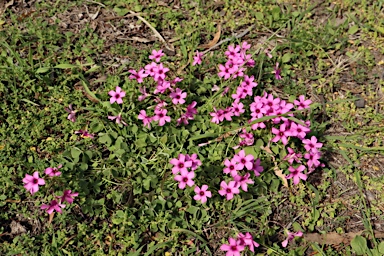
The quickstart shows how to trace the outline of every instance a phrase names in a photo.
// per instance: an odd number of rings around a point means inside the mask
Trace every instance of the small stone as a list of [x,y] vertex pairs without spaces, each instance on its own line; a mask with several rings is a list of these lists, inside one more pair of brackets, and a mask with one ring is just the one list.
[[365,106],[365,100],[363,98],[359,97],[359,99],[354,102],[355,106],[358,108],[364,108]]

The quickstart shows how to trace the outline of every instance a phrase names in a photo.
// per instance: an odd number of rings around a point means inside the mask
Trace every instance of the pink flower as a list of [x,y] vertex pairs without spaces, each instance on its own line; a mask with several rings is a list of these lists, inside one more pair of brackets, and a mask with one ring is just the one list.
[[73,133],[77,134],[81,134],[79,135],[83,138],[89,138],[94,139],[94,134],[90,134],[87,130],[78,130]]
[[264,52],[268,57],[268,58],[272,58],[273,57],[272,54],[271,54],[269,49],[265,49]]
[[146,87],[139,87],[139,91],[143,94],[139,96],[138,99],[139,101],[143,101],[145,98],[149,96],[149,95],[146,91]]
[[213,85],[212,89],[210,90],[214,92],[215,91],[219,91],[220,89],[217,85]]
[[301,141],[305,144],[304,147],[307,151],[315,153],[318,152],[318,148],[321,148],[323,144],[317,142],[317,138],[314,136],[313,135],[309,141],[309,139],[305,139]]
[[221,188],[222,189],[217,192],[222,196],[226,196],[227,201],[228,200],[230,200],[233,198],[234,194],[239,194],[240,192],[239,188],[239,184],[235,181],[230,181],[228,184],[224,181],[223,180],[220,184]]
[[251,174],[247,173],[243,176],[237,175],[233,177],[234,179],[242,189],[243,191],[247,192],[247,185],[250,184],[254,184],[254,181],[250,179],[250,175]]
[[282,242],[282,246],[285,248],[287,246],[288,242],[292,241],[295,237],[300,237],[304,234],[300,231],[299,231],[295,233],[287,231],[287,239]]
[[295,168],[291,166],[289,166],[289,168],[290,174],[286,176],[286,179],[289,179],[293,178],[293,182],[295,186],[296,185],[300,182],[300,179],[305,180],[307,179],[307,175],[303,173],[301,173],[305,170],[305,166],[303,165],[298,166],[300,167]]
[[246,51],[246,50],[250,49],[251,45],[249,44],[245,41],[243,43],[242,41],[241,48],[242,51]]
[[118,104],[122,104],[123,102],[122,98],[125,97],[126,93],[123,91],[121,89],[118,85],[116,88],[116,91],[111,90],[108,94],[111,96],[110,100],[110,104],[113,104],[115,102]]
[[202,59],[201,59],[203,55],[203,53],[201,53],[198,51],[196,51],[194,58],[193,56],[194,62],[193,60],[192,66],[199,65],[202,63]]
[[186,155],[182,154],[179,154],[178,159],[175,158],[170,160],[170,164],[174,165],[173,169],[172,167],[172,172],[174,175],[182,171],[187,171],[187,167],[188,168],[192,167],[193,163],[189,158],[187,159]]
[[304,158],[308,160],[307,164],[310,168],[314,167],[318,167],[321,164],[319,160],[321,156],[321,153],[319,152],[315,152],[317,153],[310,152],[312,153],[306,153],[304,156]]
[[64,204],[60,204],[60,203],[56,201],[58,200],[52,200],[50,204],[49,205],[45,204],[44,203],[41,207],[41,209],[48,209],[46,210],[48,214],[52,214],[54,210],[55,211],[59,213],[62,213],[61,207],[62,208],[66,207],[65,206]]
[[276,135],[271,141],[274,142],[278,142],[280,139],[285,146],[288,142],[287,136],[289,136],[289,130],[286,129],[286,125],[284,124],[283,123],[280,127],[280,130],[276,129],[277,128],[272,127],[272,133]]
[[235,148],[245,146],[249,146],[253,145],[254,141],[254,137],[253,133],[250,132],[249,134],[246,130],[247,129],[243,129],[242,131],[243,132],[239,134],[240,140],[240,144]]
[[260,246],[257,242],[253,241],[253,239],[252,235],[248,232],[246,234],[240,233],[238,235],[238,244],[244,246],[248,246],[250,251],[253,252],[254,252],[254,247],[258,247]]
[[196,107],[197,102],[195,101],[192,102],[192,103],[188,105],[186,111],[186,116],[189,117],[187,118],[192,120],[197,113],[197,111],[195,107]]
[[311,131],[310,130],[308,127],[303,126],[299,124],[294,123],[296,122],[291,122],[289,132],[289,136],[295,136],[299,138],[300,139],[304,139],[307,133]]
[[246,98],[246,94],[245,96],[242,91],[237,90],[236,93],[231,95],[231,97],[235,100],[233,101],[237,103],[240,102],[240,100]]
[[188,161],[191,161],[192,163],[191,170],[193,171],[197,169],[198,167],[202,165],[201,161],[198,159],[197,158],[197,154],[195,153],[191,155],[186,154],[185,158],[187,162]]
[[244,250],[244,246],[238,244],[237,240],[233,239],[234,238],[229,238],[229,244],[225,244],[221,245],[220,250],[228,252],[226,254],[226,256],[238,256],[242,255],[239,253]]
[[263,117],[266,113],[267,109],[262,102],[256,101],[254,101],[254,102],[250,104],[251,115],[252,117],[257,119]]
[[65,110],[68,114],[69,113],[68,117],[66,118],[72,122],[75,122],[76,120],[76,116],[75,118],[76,113],[77,112],[72,109],[72,104],[70,104],[68,108],[65,108]]
[[176,87],[176,91],[175,91],[171,93],[170,92],[170,96],[172,99],[172,103],[176,105],[177,104],[184,104],[185,102],[185,98],[187,97],[187,93],[182,91],[181,89],[177,88]]
[[272,73],[275,74],[275,78],[276,80],[280,80],[282,79],[281,74],[280,76],[281,70],[277,67],[279,67],[279,63],[277,62],[274,68],[274,72],[273,70]]
[[305,100],[305,96],[304,95],[300,95],[299,98],[299,100],[295,100],[294,103],[297,107],[298,105],[298,110],[305,109],[305,108],[309,108],[311,103],[312,103],[312,101],[308,99],[309,100]]
[[155,102],[159,103],[155,106],[155,114],[158,111],[164,110],[165,108],[168,104],[164,101],[158,98],[159,99],[155,99]]
[[143,78],[147,77],[149,75],[145,73],[144,69],[140,69],[139,72],[136,72],[136,71],[132,69],[127,72],[129,72],[132,74],[128,77],[132,80],[132,79],[136,79],[138,83],[142,83],[143,82]]
[[73,197],[79,196],[78,195],[77,191],[76,193],[72,193],[71,190],[66,190],[64,191],[62,196],[57,196],[58,200],[59,198],[61,203],[65,202],[69,202],[67,203],[72,204],[74,199]]
[[[266,94],[259,100],[266,106],[264,107],[269,108],[269,110],[274,110],[280,108],[280,103],[281,99],[279,98],[274,98],[272,94]],[[268,114],[268,109],[267,108],[267,112]]]
[[218,110],[217,111],[214,107],[215,112],[210,113],[210,114],[212,117],[211,122],[218,124],[222,121],[224,120],[224,111],[220,109]]
[[255,160],[253,162],[253,166],[252,170],[254,171],[255,176],[260,176],[260,173],[263,172],[264,169],[263,166],[260,165],[260,159]]
[[287,147],[288,153],[283,159],[284,160],[289,161],[287,162],[291,164],[292,165],[294,160],[295,161],[298,163],[301,163],[302,154],[300,153],[295,153],[294,150],[289,147]]
[[152,61],[154,58],[156,62],[160,62],[161,57],[164,56],[164,52],[163,54],[162,49],[161,49],[158,51],[154,50],[152,51],[152,55],[149,56],[149,60],[150,58]]
[[227,87],[225,87],[222,93],[222,97],[223,96],[228,93],[228,92],[230,88],[228,85]]
[[233,114],[232,107],[229,107],[223,110],[223,118],[224,116],[225,120],[230,121],[232,121],[232,117],[234,113]]
[[243,113],[245,112],[243,103],[239,102],[240,103],[233,102],[232,105],[232,109],[233,113],[235,116],[239,116]]
[[222,171],[226,174],[231,174],[231,176],[236,176],[237,174],[237,163],[233,158],[231,161],[228,159],[227,158],[224,162],[224,165],[227,167]]
[[243,99],[247,97],[248,94],[248,96],[252,96],[253,93],[252,88],[253,87],[246,86],[238,86],[236,92],[237,95],[239,95],[238,97],[242,98]]
[[251,170],[253,168],[253,164],[254,156],[250,154],[249,153],[246,157],[245,155],[245,151],[243,150],[242,150],[238,152],[239,153],[235,155],[233,159],[237,162],[238,162],[237,167],[238,170],[242,170],[245,166],[248,170]]
[[178,77],[175,77],[171,82],[172,86],[175,85],[176,85],[176,83],[183,81],[183,79]]
[[181,125],[183,123],[184,125],[188,125],[189,124],[188,117],[187,118],[186,114],[182,114],[181,117],[176,120],[177,124],[177,125]]
[[189,172],[186,170],[181,170],[180,173],[180,175],[176,175],[174,178],[175,180],[179,182],[178,188],[183,189],[186,187],[187,184],[190,188],[191,187],[194,185],[194,181],[192,180],[195,176],[195,172],[193,171]]
[[154,121],[158,121],[159,122],[159,126],[164,126],[166,122],[170,122],[171,120],[171,118],[170,117],[165,114],[167,114],[167,110],[166,109],[163,109],[159,110],[155,110],[155,116],[153,118]]
[[221,64],[219,64],[219,68],[220,72],[218,74],[219,77],[223,77],[225,80],[230,78],[231,74],[231,72],[230,68],[225,66]]
[[45,185],[45,181],[43,178],[39,178],[39,173],[36,171],[35,171],[32,176],[27,174],[23,180],[23,183],[25,183],[24,187],[33,195],[35,193],[39,190],[39,185]]
[[163,65],[161,62],[154,70],[154,76],[153,76],[155,81],[157,81],[164,80],[166,75],[166,73],[170,70],[167,68],[163,67]]
[[122,123],[123,125],[127,126],[127,122],[126,124],[123,120],[122,122],[122,118],[121,113],[116,116],[108,116],[108,119],[111,120],[116,120],[117,125],[118,124]]
[[241,84],[242,87],[252,88],[251,89],[257,86],[258,85],[257,82],[253,82],[254,80],[254,76],[248,77],[250,76],[245,75],[244,77],[244,81]]
[[146,111],[144,110],[140,110],[140,115],[139,113],[138,118],[139,120],[143,120],[143,122],[144,126],[148,126],[146,127],[150,128],[150,124],[152,120],[152,117],[147,116]]
[[171,83],[168,81],[162,80],[158,80],[157,82],[157,86],[154,92],[154,94],[158,94],[159,93],[163,94],[164,93],[169,89],[171,88]]
[[241,49],[239,45],[236,45],[236,47],[232,45],[230,45],[229,44],[228,49],[225,53],[225,55],[229,58],[227,59],[232,59],[237,57],[238,55],[239,57],[239,52]]
[[58,171],[62,166],[62,164],[61,164],[57,167],[49,167],[45,169],[45,174],[51,177],[55,176],[59,176],[62,174],[60,173],[62,172]]
[[197,185],[194,189],[194,191],[196,194],[194,197],[195,200],[200,201],[202,202],[200,203],[205,203],[207,201],[207,197],[211,198],[212,196],[211,192],[207,190],[208,188],[208,186],[206,185],[202,185],[201,190]]
[[155,73],[156,73],[157,65],[155,62],[150,63],[152,64],[147,64],[145,67],[146,73],[153,77],[154,77]]

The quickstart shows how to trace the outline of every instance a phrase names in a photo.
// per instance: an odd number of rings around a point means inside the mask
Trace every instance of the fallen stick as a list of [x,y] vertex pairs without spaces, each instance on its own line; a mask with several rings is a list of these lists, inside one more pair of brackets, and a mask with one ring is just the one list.
[[240,38],[247,34],[249,32],[253,29],[255,25],[253,25],[251,26],[244,31],[240,33],[235,35],[236,36],[229,37],[225,39],[222,40],[213,46],[201,53],[205,54],[204,55],[213,49],[217,47],[226,42],[230,41],[235,38]]

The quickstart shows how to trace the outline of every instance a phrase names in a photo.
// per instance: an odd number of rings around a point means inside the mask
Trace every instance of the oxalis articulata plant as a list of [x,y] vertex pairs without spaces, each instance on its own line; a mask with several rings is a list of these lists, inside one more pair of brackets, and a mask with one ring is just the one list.
[[[254,184],[253,179],[257,178],[263,170],[260,159],[256,159],[252,154],[246,154],[242,147],[252,146],[255,140],[252,131],[259,129],[269,129],[273,136],[270,143],[281,143],[286,147],[292,137],[301,141],[302,145],[298,145],[295,149],[287,147],[288,153],[284,159],[289,165],[285,179],[292,179],[294,186],[302,180],[306,180],[309,174],[322,165],[320,162],[322,142],[320,144],[315,136],[307,138],[310,131],[310,121],[301,120],[297,123],[288,117],[294,117],[293,111],[309,109],[312,102],[303,95],[292,102],[288,102],[265,92],[261,95],[254,95],[254,90],[258,85],[254,77],[246,75],[247,69],[255,66],[255,62],[247,51],[252,46],[244,41],[241,45],[230,45],[225,53],[227,60],[225,64],[219,64],[218,76],[225,80],[232,80],[234,84],[237,78],[241,78],[240,84],[236,87],[231,84],[223,89],[222,96],[230,95],[233,100],[231,105],[223,109],[214,108],[210,114],[212,123],[220,124],[225,121],[240,122],[234,118],[248,118],[248,122],[252,126],[242,128],[239,137],[239,144],[232,148],[240,150],[230,159],[225,159],[223,173],[231,177],[221,180],[218,194],[231,201],[241,191],[248,192],[248,185]],[[153,62],[138,72],[132,69],[130,79],[137,79],[138,83],[143,82],[143,78],[150,77],[157,83],[155,90],[149,94],[142,87],[140,91],[144,94],[138,97],[140,101],[149,95],[154,96],[156,103],[153,114],[149,114],[145,110],[141,110],[138,119],[143,120],[143,125],[149,127],[156,122],[160,127],[171,121],[171,117],[167,116],[168,108],[186,103],[187,93],[182,91],[176,84],[183,80],[177,77],[171,81],[166,81],[166,73],[170,70],[162,65]],[[195,172],[202,164],[195,154],[180,154],[175,158],[171,159],[169,163],[173,165],[172,172],[180,190],[189,187],[193,187],[196,194],[193,198],[204,204],[213,195],[206,184],[199,186],[195,184],[198,177]],[[239,255],[247,246],[252,253],[259,244],[253,241],[252,235],[239,233],[237,239],[229,238],[229,244],[221,245],[221,250],[226,251],[226,255]],[[178,125],[187,125],[197,113],[196,102],[192,102],[176,121]],[[294,233],[287,231],[288,237],[282,244],[283,248],[296,236],[301,236],[302,232]],[[203,53],[196,51],[192,65],[198,65],[202,64]],[[282,80],[278,61],[272,72],[277,80]],[[161,50],[154,51],[150,58],[159,62],[163,55]],[[267,116],[277,116],[265,122],[252,122]],[[247,106],[241,101],[249,97],[253,97],[253,102]],[[301,153],[302,147],[305,149],[305,154]],[[266,52],[267,56],[271,57],[270,53]],[[217,86],[214,90],[221,90]]]
[[[277,164],[274,158],[275,165],[285,164],[284,174],[279,178],[292,181],[293,186],[307,180],[308,176],[317,168],[325,166],[320,162],[322,145],[312,133],[310,120],[303,120],[303,113],[309,109],[312,102],[303,95],[289,102],[264,91],[260,87],[254,75],[249,75],[257,63],[249,52],[251,46],[246,41],[238,45],[230,45],[225,53],[226,63],[218,65],[218,76],[221,80],[221,86],[213,85],[212,90],[215,94],[201,106],[196,100],[191,100],[193,93],[180,85],[183,79],[179,77],[170,78],[170,69],[160,60],[165,54],[160,50],[153,50],[149,58],[152,62],[137,70],[129,69],[129,79],[138,82],[138,102],[153,103],[145,109],[137,109],[137,119],[142,122],[143,129],[150,130],[155,126],[188,126],[199,115],[205,115],[215,126],[234,124],[235,129],[230,130],[238,137],[238,142],[231,146],[234,151],[222,156],[222,171],[221,181],[214,187],[199,181],[202,166],[204,168],[205,159],[200,159],[197,153],[179,153],[169,160],[174,181],[178,189],[191,191],[194,200],[203,205],[214,197],[220,197],[224,200],[231,200],[249,191],[249,187],[255,184],[256,179],[262,179],[262,174],[265,170],[264,158],[246,152],[254,146],[262,131],[269,145],[277,144],[285,148],[287,153]],[[236,238],[228,237],[228,243],[223,243],[220,249],[228,255],[237,255],[246,250],[253,252],[261,245],[253,240],[258,238],[251,232],[237,232]],[[44,204],[40,207],[50,214],[56,211],[61,213],[66,203],[71,204],[78,194],[66,189],[61,196],[55,196],[49,204]],[[23,180],[24,186],[31,194],[35,194],[46,182],[36,170],[32,176],[27,174]],[[110,104],[116,109],[123,105],[128,97],[124,88],[117,86],[108,92]],[[121,107],[120,113],[106,116],[109,121],[117,123],[120,127],[132,125],[123,120],[126,114]],[[61,176],[60,166],[45,169],[45,174],[53,181]],[[281,243],[283,248],[297,236],[302,236],[301,230],[295,233],[285,230],[288,238]],[[203,64],[204,54],[196,51],[193,60],[192,66],[196,67]],[[282,72],[277,61],[271,73],[275,80],[282,80]],[[77,110],[71,105],[64,110],[69,114],[67,119],[75,123]],[[82,139],[94,139],[97,135],[84,130],[77,130],[74,134],[79,134]],[[269,59],[274,56],[266,49],[265,54]],[[202,147],[212,142],[208,141],[195,146]],[[223,133],[216,141],[224,138]],[[208,109],[209,113],[202,114]]]

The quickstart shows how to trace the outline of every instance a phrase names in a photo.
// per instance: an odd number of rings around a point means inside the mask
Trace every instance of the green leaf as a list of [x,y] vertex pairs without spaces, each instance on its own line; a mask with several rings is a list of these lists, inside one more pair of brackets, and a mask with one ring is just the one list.
[[110,134],[104,134],[103,136],[99,137],[98,141],[103,144],[107,144],[105,145],[110,146],[112,144],[112,140],[110,136],[108,135]]
[[293,11],[295,12],[292,12],[293,17],[295,17],[295,18],[299,16],[301,13],[302,12],[297,11]]
[[255,151],[255,147],[253,146],[249,147],[247,147],[243,148],[245,152],[246,155],[250,154],[254,156],[256,158],[257,155]]
[[353,34],[354,34],[358,31],[359,27],[358,25],[353,25],[355,26],[350,27],[348,31],[348,34],[352,35]]
[[160,142],[164,144],[166,144],[166,143],[168,139],[167,135],[166,134],[160,138]]
[[205,138],[213,137],[217,137],[219,135],[216,133],[208,133],[207,131],[207,133],[200,135],[195,136],[190,138],[189,141],[192,141]]
[[86,171],[88,169],[88,165],[85,163],[81,163],[79,167],[79,170],[82,171]]
[[150,181],[152,180],[148,179],[144,179],[146,180],[143,180],[143,186],[145,190],[149,190],[150,188]]
[[95,121],[97,120],[93,121],[90,125],[90,129],[93,133],[97,133],[101,131],[104,127],[100,122],[101,121]]
[[121,149],[121,146],[123,142],[124,138],[121,136],[119,136],[116,140],[115,145],[116,149]]
[[94,72],[100,69],[100,68],[101,67],[96,65],[92,67],[84,73],[88,74]]
[[136,134],[138,130],[138,126],[134,124],[131,126],[131,131],[135,134]]
[[190,206],[187,210],[187,212],[192,214],[195,215],[199,209],[198,207],[194,206]]
[[261,20],[260,21],[264,19],[264,16],[262,12],[256,12],[255,15],[257,20]]
[[351,246],[354,251],[355,251],[357,255],[366,255],[367,251],[368,251],[367,242],[365,238],[361,236],[357,235],[351,242]]
[[281,8],[277,6],[272,9],[272,14],[273,18],[275,21],[279,19],[280,18]]
[[73,147],[75,148],[71,148],[71,154],[72,158],[77,159],[78,159],[80,155],[82,152],[80,149]]
[[57,65],[53,68],[65,69],[70,68],[74,68],[78,67],[78,66],[70,64],[60,64],[58,65]]
[[142,148],[146,146],[147,145],[145,139],[139,139],[135,141],[135,143],[138,148]]
[[291,54],[289,53],[287,53],[283,55],[282,59],[282,63],[286,63],[290,61],[291,59]]
[[118,16],[122,16],[126,15],[129,11],[129,10],[125,8],[120,8],[116,7],[113,9],[117,14]]
[[51,68],[49,67],[41,67],[43,68],[38,68],[36,71],[37,74],[45,73],[49,71]]
[[122,223],[125,219],[125,213],[121,210],[117,210],[115,215],[112,219],[112,221],[114,224],[118,224]]
[[374,26],[375,29],[382,34],[384,34],[384,27],[376,26]]
[[288,101],[290,102],[294,102],[297,98],[298,97],[294,95],[290,95]]
[[384,241],[382,242],[378,245],[378,249],[381,254],[384,255]]

